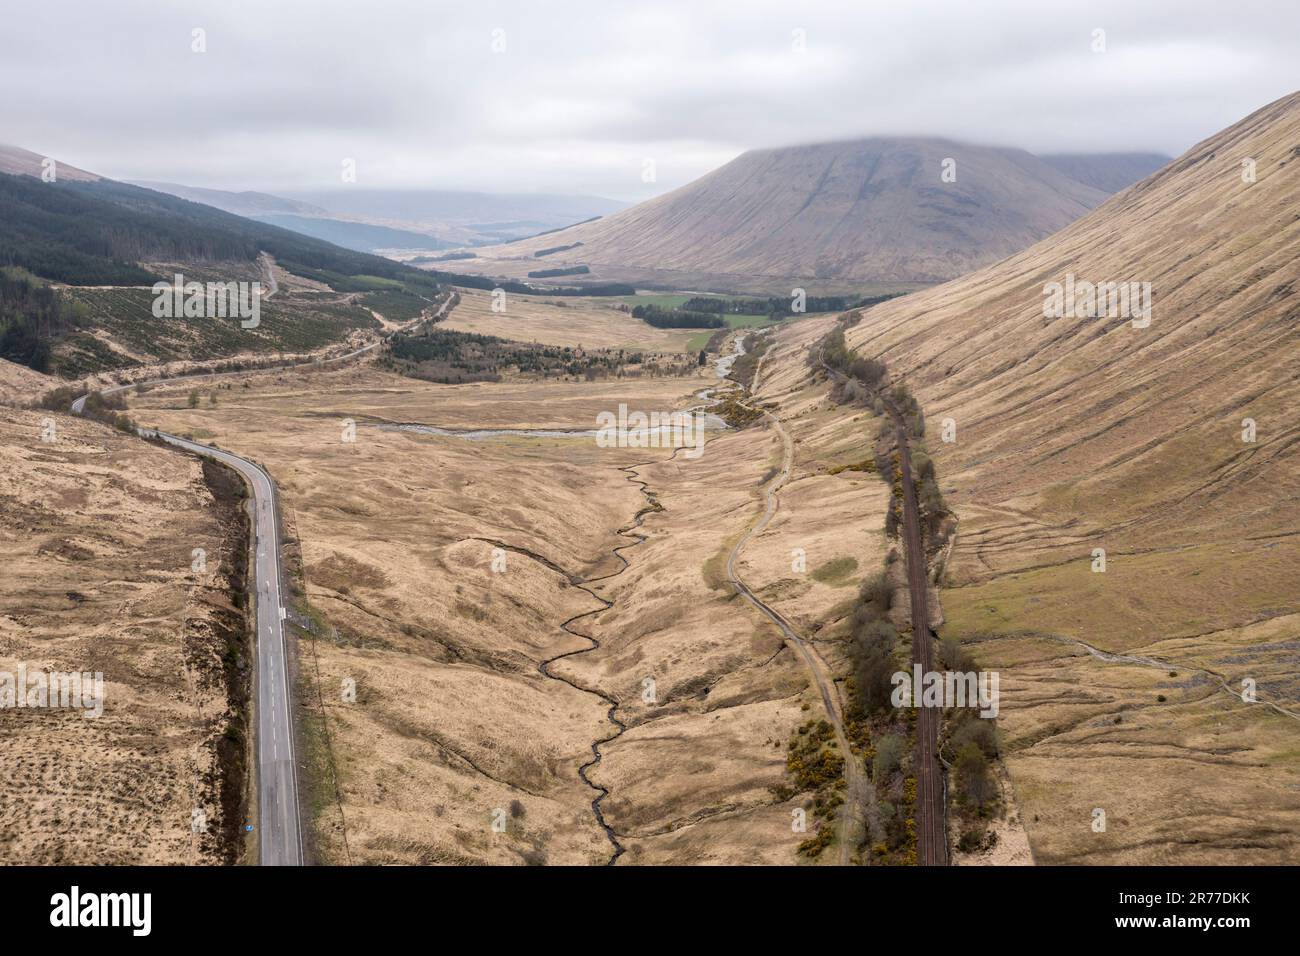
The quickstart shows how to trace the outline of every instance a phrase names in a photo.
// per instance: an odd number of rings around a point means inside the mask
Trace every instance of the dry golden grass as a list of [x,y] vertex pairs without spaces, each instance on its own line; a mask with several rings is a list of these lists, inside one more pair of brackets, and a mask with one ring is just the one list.
[[[967,278],[870,309],[848,338],[861,354],[884,357],[894,377],[908,383],[925,408],[942,488],[962,519],[943,600],[950,631],[974,642],[981,665],[1002,670],[1003,719],[1011,772],[1039,862],[1296,863],[1300,858],[1300,764],[1294,719],[1232,697],[1219,684],[1255,678],[1262,698],[1300,712],[1300,681],[1295,654],[1300,587],[1300,474],[1296,458],[1300,381],[1295,377],[1300,185],[1298,93],[1258,111],[1050,239]],[[1043,318],[1043,285],[1069,273],[1090,281],[1152,281],[1155,313],[1145,330],[1121,319]],[[1154,667],[1099,659],[1071,641],[1166,662]],[[1110,828],[1102,835],[1089,828],[1092,808],[1107,809]],[[937,434],[945,417],[956,422],[957,442],[944,445]],[[1106,573],[1091,572],[1093,548],[1107,551]],[[1258,422],[1257,442],[1242,442],[1242,419]],[[1242,160],[1257,163],[1257,182],[1242,182]]]
[[[183,387],[133,397],[133,412],[142,422],[200,434],[265,463],[278,480],[293,534],[301,542],[308,599],[329,626],[318,640],[299,644],[305,671],[321,675],[308,689],[323,697],[340,783],[342,811],[326,805],[316,827],[325,858],[337,862],[605,862],[612,849],[590,810],[594,791],[576,776],[594,741],[613,734],[604,698],[616,700],[629,731],[602,747],[603,760],[589,775],[610,792],[602,807],[631,863],[676,862],[789,863],[803,835],[791,831],[791,811],[805,797],[779,802],[770,789],[785,782],[784,742],[819,700],[776,630],[706,572],[762,510],[761,489],[779,455],[779,441],[764,429],[714,436],[698,460],[659,449],[599,449],[588,439],[501,437],[483,441],[380,430],[373,422],[420,422],[448,427],[591,428],[599,410],[681,408],[709,378],[436,386],[365,369],[320,373],[280,373],[218,390],[219,405],[188,410]],[[790,490],[798,509],[752,545],[746,572],[761,580],[770,564],[777,592],[789,589],[789,549],[798,543],[812,555],[795,591],[773,597],[810,630],[829,622],[852,589],[811,576],[818,564],[852,555],[876,563],[881,512],[857,517],[855,497],[884,498],[860,473],[825,476],[819,463]],[[540,674],[538,662],[588,645],[558,625],[601,604],[569,581],[611,574],[621,566],[610,550],[634,540],[618,534],[648,502],[625,470],[631,465],[660,508],[644,515],[644,543],[624,550],[628,569],[591,586],[614,607],[575,622],[600,648],[553,664],[552,673],[600,696]],[[526,812],[497,834],[490,827],[492,811],[518,800]],[[494,542],[508,547],[506,573],[491,573]],[[340,443],[342,419],[359,421],[356,444]],[[356,704],[340,700],[340,683],[349,676],[358,683]],[[653,702],[644,699],[647,677],[654,681]]]
[[[336,862],[522,861],[543,854],[550,863],[600,863],[611,848],[591,813],[593,791],[576,776],[594,741],[611,733],[602,699],[539,673],[539,662],[587,644],[560,629],[561,621],[601,606],[567,576],[598,576],[619,568],[610,550],[629,540],[616,534],[646,502],[619,466],[665,457],[668,450],[601,450],[589,439],[498,438],[485,441],[381,430],[370,423],[386,419],[449,426],[592,428],[597,413],[626,402],[633,408],[666,409],[681,405],[704,380],[654,379],[586,383],[434,385],[365,370],[280,374],[219,390],[218,407],[185,408],[186,388],[163,388],[132,398],[132,412],[143,422],[201,434],[264,463],[277,479],[292,532],[301,543],[308,599],[329,625],[318,641],[300,643],[300,656],[323,700],[338,770],[347,847],[335,807],[324,806],[317,829],[324,858]],[[775,649],[755,640],[753,619],[726,609],[726,629],[715,635],[692,628],[677,636],[683,658],[717,668],[768,658]],[[719,776],[719,783],[755,802],[780,778],[780,754],[758,740],[760,777]],[[616,696],[640,692],[641,666],[630,660],[628,673],[609,684]],[[525,810],[501,834],[491,830],[491,813],[518,800]],[[614,621],[655,623],[621,598]],[[593,654],[554,665],[557,674],[575,676],[588,667]],[[505,573],[492,573],[493,541],[509,547]],[[715,740],[687,737],[682,750],[714,753]],[[344,417],[360,422],[354,445],[340,442]],[[357,703],[341,700],[341,681],[357,681]],[[798,708],[777,698],[765,706],[792,712]],[[771,825],[789,832],[788,812]],[[748,504],[754,491],[741,487],[737,500]],[[576,625],[604,626],[599,616]]]
[[612,306],[609,300],[584,297],[552,297],[507,295],[505,312],[496,313],[491,310],[491,293],[483,290],[462,289],[461,301],[439,327],[540,344],[580,346],[590,349],[609,348],[672,352],[686,351],[686,342],[700,330],[669,330],[655,328]]
[[[219,862],[215,835],[222,821],[215,789],[215,749],[229,718],[221,675],[218,617],[228,622],[233,612],[224,571],[233,556],[223,552],[223,533],[197,461],[75,417],[13,410],[0,421],[0,565],[0,670],[13,673],[21,662],[33,670],[104,672],[104,715],[89,720],[76,710],[0,709],[6,771],[0,779],[0,861],[10,864],[166,864]],[[210,832],[200,838],[191,833],[192,809],[204,807]],[[207,573],[191,573],[192,548],[207,550]],[[58,437],[51,444],[40,440],[43,419],[54,419]]]
[[44,392],[56,385],[55,380],[43,374],[4,359],[0,359],[0,405],[25,405]]

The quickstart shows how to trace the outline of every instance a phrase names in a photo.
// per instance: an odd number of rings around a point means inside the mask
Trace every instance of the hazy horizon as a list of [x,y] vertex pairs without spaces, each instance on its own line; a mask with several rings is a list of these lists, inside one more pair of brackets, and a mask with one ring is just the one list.
[[0,75],[7,89],[5,140],[113,178],[162,181],[206,188],[271,192],[341,186],[342,160],[355,160],[356,187],[597,196],[631,203],[681,186],[750,149],[878,136],[928,136],[1025,149],[1033,153],[1156,152],[1171,156],[1291,90],[1300,49],[1300,14],[1292,4],[1265,3],[1249,16],[1236,16],[1208,3],[1155,3],[1136,10],[1117,2],[1048,9],[1017,0],[976,8],[931,4],[928,10],[726,2],[702,7],[677,1],[632,10],[592,4],[553,11],[517,2],[428,6],[405,0],[374,7],[335,2],[279,4],[269,9],[244,1],[174,5],[155,0],[129,0],[111,7],[77,1],[15,7],[0,43]]

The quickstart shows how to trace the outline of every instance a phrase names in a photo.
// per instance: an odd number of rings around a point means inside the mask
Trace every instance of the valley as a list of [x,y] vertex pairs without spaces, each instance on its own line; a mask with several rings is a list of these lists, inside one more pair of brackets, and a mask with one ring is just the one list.
[[[429,189],[459,140],[441,137],[439,156],[331,157],[296,189],[218,189],[219,173],[180,166],[134,185],[18,147],[0,147],[0,864],[165,866],[1263,866],[1300,864],[1300,92],[1183,138],[1172,160],[1143,140],[1125,152],[1083,152],[1040,114],[1034,136],[1007,124],[992,133],[1050,149],[975,143],[947,135],[682,133],[656,187],[656,160],[623,131],[617,147],[587,159],[563,139],[533,141],[539,182],[547,168],[586,167],[590,181],[563,193]],[[619,190],[639,203],[594,195],[604,176],[636,177]]]
[[[1295,862],[1296,765],[1294,759],[1296,594],[1294,441],[1287,409],[1294,407],[1295,311],[1295,146],[1300,101],[1293,94],[1242,120],[1047,241],[964,279],[873,308],[847,333],[851,348],[884,363],[921,401],[931,430],[951,436],[929,440],[945,497],[954,506],[959,526],[943,580],[944,633],[958,635],[982,666],[1001,671],[1005,701],[999,722],[1008,766],[1039,863]],[[1147,277],[1158,291],[1149,329],[1117,318],[1044,318],[1044,284],[1064,274]],[[1252,157],[1261,173],[1254,183],[1241,177],[1241,156]],[[1256,439],[1244,419],[1269,423]]]
[[[695,463],[669,450],[599,449],[587,439],[514,437],[475,442],[371,427],[387,420],[426,421],[446,427],[587,428],[605,406],[672,407],[689,398],[703,379],[611,384],[489,385],[425,388],[363,368],[323,373],[287,372],[226,390],[216,413],[185,408],[186,387],[159,387],[132,402],[131,414],[174,433],[191,434],[264,463],[279,482],[290,540],[301,549],[299,588],[316,628],[298,686],[306,724],[329,738],[334,806],[317,792],[319,852],[333,862],[497,861],[600,862],[610,847],[591,811],[592,791],[577,774],[593,743],[611,735],[607,701],[628,730],[599,747],[603,758],[587,775],[608,792],[601,808],[629,862],[680,860],[778,862],[793,851],[789,809],[768,791],[782,781],[784,742],[799,715],[808,677],[782,650],[780,633],[741,610],[713,567],[721,545],[749,524],[770,454],[729,435],[714,439]],[[708,491],[714,475],[749,471],[753,485],[720,497]],[[663,759],[695,767],[668,791],[653,768]],[[539,710],[567,714],[541,737],[531,728]],[[504,835],[492,831],[492,812],[516,802]],[[432,600],[456,610],[434,622],[418,611]],[[732,740],[727,761],[717,763],[712,744],[720,733]],[[343,418],[358,422],[354,445],[338,441]],[[348,676],[357,683],[356,703],[343,702],[339,688]],[[653,682],[652,704],[643,700],[646,679]],[[681,546],[688,526],[698,545]],[[505,570],[491,571],[496,547]]]

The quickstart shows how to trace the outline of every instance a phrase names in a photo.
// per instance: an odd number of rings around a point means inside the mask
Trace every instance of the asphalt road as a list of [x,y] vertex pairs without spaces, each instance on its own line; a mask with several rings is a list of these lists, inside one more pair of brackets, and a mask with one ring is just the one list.
[[[255,507],[254,540],[256,555],[251,580],[255,589],[257,668],[256,707],[259,796],[259,841],[261,865],[303,865],[292,713],[292,696],[288,678],[287,645],[283,628],[278,518],[275,486],[269,475],[258,465],[232,453],[152,429],[139,429],[142,436],[154,436],[184,450],[216,459],[241,473],[252,487]],[[142,385],[149,386],[218,377],[234,377],[241,373],[215,372],[156,379],[99,389],[101,395],[109,395]],[[381,346],[389,335],[373,343],[335,357],[304,362],[298,366],[325,365],[358,357]],[[407,329],[443,319],[454,304],[450,294],[433,316],[408,323]],[[277,292],[272,260],[260,260],[271,287],[265,298]],[[71,412],[81,415],[89,393],[72,401]],[[248,374],[278,371],[297,366],[282,366],[275,368],[249,370]]]
[[282,617],[280,558],[274,483],[261,467],[236,455],[162,432],[141,429],[142,436],[155,436],[179,448],[214,459],[240,472],[252,487],[256,519],[254,523],[255,572],[252,577],[256,589],[257,665],[256,711],[259,799],[259,841],[261,866],[303,865],[292,713],[292,697],[288,679],[287,648]]
[[[292,717],[292,697],[289,689],[286,642],[283,628],[279,544],[274,483],[261,467],[234,454],[156,430],[140,429],[141,437],[156,437],[176,447],[220,461],[242,474],[253,490],[255,563],[251,580],[255,590],[257,668],[256,711],[259,800],[259,839],[261,865],[302,865],[303,861]],[[87,395],[76,399],[70,408],[74,414],[82,414]],[[105,395],[134,386],[126,385],[103,390]],[[173,380],[154,380],[150,385]]]
[[[274,482],[260,466],[235,454],[155,430],[140,429],[141,436],[154,436],[184,450],[218,460],[240,472],[253,488],[256,519],[254,525],[256,557],[251,580],[256,591],[257,623],[257,685],[256,689],[257,753],[259,791],[260,865],[303,865],[292,713],[292,696],[288,678],[286,641],[283,629],[278,519]],[[149,386],[218,377],[233,377],[241,373],[215,372],[149,380],[101,389],[100,394],[109,395],[143,385]],[[369,345],[331,358],[298,363],[302,366],[331,364],[360,356],[382,346],[387,336]],[[407,328],[443,319],[454,303],[450,295],[433,316],[410,323]],[[72,401],[71,412],[82,415],[89,393]],[[273,287],[267,297],[276,291],[272,263],[262,262]],[[247,374],[276,371],[296,366],[281,366],[277,368],[250,370]]]

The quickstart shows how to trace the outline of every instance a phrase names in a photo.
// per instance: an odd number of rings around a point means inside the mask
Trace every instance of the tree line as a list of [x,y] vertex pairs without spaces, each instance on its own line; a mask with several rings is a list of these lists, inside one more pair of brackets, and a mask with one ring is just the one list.
[[719,315],[676,309],[667,309],[653,305],[637,305],[632,310],[633,317],[637,318],[656,328],[721,328],[726,326],[726,322]]
[[52,344],[59,336],[87,322],[88,310],[83,304],[74,302],[22,270],[6,266],[0,269],[0,357],[42,372],[50,371]]
[[685,311],[714,313],[721,315],[764,315],[774,320],[784,319],[796,314],[828,312],[843,312],[851,309],[864,308],[894,297],[897,293],[868,297],[844,296],[806,296],[803,303],[803,313],[795,313],[793,297],[772,297],[764,298],[750,297],[732,298],[717,296],[693,296],[679,307]]

